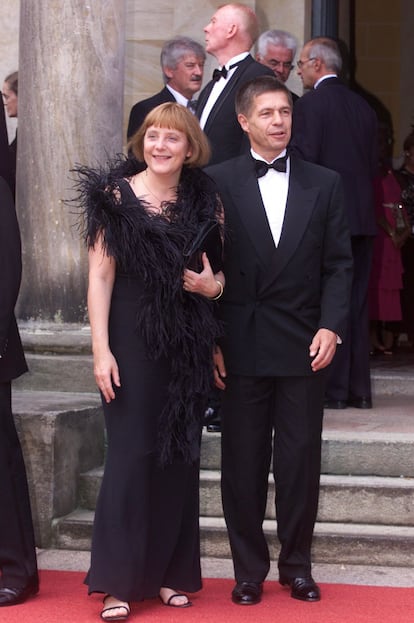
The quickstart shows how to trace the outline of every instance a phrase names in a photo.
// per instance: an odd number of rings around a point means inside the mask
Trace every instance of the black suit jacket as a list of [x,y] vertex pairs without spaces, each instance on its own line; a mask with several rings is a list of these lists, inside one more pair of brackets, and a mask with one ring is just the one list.
[[20,234],[11,191],[5,180],[0,177],[0,267],[0,347],[0,382],[7,382],[17,377],[27,370],[25,359],[14,314],[14,309],[19,291],[21,275],[21,253]]
[[304,159],[333,169],[341,175],[345,193],[345,203],[351,234],[373,236],[377,233],[373,196],[373,184],[378,160],[377,155],[377,122],[375,113],[363,98],[350,90],[337,78],[326,78],[317,88],[310,91],[297,100],[293,108],[292,151]]
[[[256,61],[249,55],[239,63],[235,72],[226,85],[213,107],[205,124],[204,131],[208,138],[212,149],[210,164],[216,164],[248,151],[249,144],[238,122],[235,110],[235,100],[236,94],[241,85],[252,79],[261,75],[275,75],[269,68]],[[196,112],[197,116],[201,119],[202,112],[215,83],[212,79],[201,92],[198,100]]]
[[128,124],[127,135],[128,140],[139,129],[148,113],[157,106],[163,103],[176,101],[174,97],[167,87],[164,87],[160,92],[151,97],[136,103],[131,110]]
[[223,202],[226,225],[226,236],[224,258],[225,292],[219,309],[224,322],[225,336],[222,345],[227,370],[234,374],[253,376],[300,376],[313,374],[310,367],[309,346],[318,328],[328,328],[344,338],[349,304],[352,269],[350,241],[343,204],[343,192],[339,175],[322,167],[292,157],[287,204],[280,242],[276,249],[271,234],[250,155],[245,155],[207,169],[207,173],[214,179]]
[[[13,171],[13,155],[10,151],[8,141],[8,137],[5,117],[4,106],[1,107],[0,114],[0,176],[6,180],[12,190],[14,189],[15,171]],[[2,95],[0,91],[0,97],[2,102]]]

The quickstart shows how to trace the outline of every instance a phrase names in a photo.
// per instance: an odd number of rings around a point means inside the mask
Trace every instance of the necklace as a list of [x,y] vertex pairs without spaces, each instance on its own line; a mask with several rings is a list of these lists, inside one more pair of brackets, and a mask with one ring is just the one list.
[[147,185],[145,182],[144,175],[142,175],[141,179],[144,186],[149,193],[159,202],[159,206],[161,210],[162,214],[166,212],[168,200],[164,199],[160,199]]

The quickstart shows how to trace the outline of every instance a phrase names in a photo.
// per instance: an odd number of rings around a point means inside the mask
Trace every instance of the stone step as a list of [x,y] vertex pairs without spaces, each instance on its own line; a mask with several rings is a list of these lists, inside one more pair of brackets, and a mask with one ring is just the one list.
[[[33,389],[46,390],[50,388],[57,388],[62,391],[73,391],[73,387],[69,390],[70,385],[81,388],[74,391],[95,391],[95,386],[92,371],[90,327],[86,324],[65,324],[46,322],[19,321],[19,327],[25,351],[28,356],[31,374],[23,376],[18,382],[21,389]],[[403,351],[385,360],[372,360],[371,365],[372,386],[374,398],[378,396],[414,396],[414,374],[413,357],[411,353]],[[41,357],[45,357],[45,361],[41,362]]]
[[60,392],[75,392],[98,393],[93,373],[93,364],[92,355],[88,354],[41,354],[28,352],[26,358],[30,371],[14,381],[14,388],[19,390],[50,391],[56,391],[57,387]]
[[[313,551],[313,559],[315,563],[333,563],[347,565],[376,565],[410,567],[414,566],[414,528],[406,526],[383,526],[360,524],[326,523],[316,522]],[[89,510],[79,509],[65,517],[54,521],[53,529],[54,537],[53,547],[70,550],[90,550],[91,536],[94,513]],[[231,557],[224,520],[219,517],[200,517],[201,539],[201,552],[203,557],[227,559]],[[264,530],[267,538],[272,560],[277,559],[279,549],[275,533],[276,523],[272,520],[264,520]]]
[[[343,410],[326,410],[324,416],[322,451],[322,474],[350,474],[364,476],[398,476],[414,477],[414,399],[407,395],[381,395],[376,398],[373,409],[365,410],[350,408]],[[220,434],[204,432],[202,440],[202,459],[201,463],[203,468],[216,470],[220,469]]]
[[[327,522],[414,526],[414,481],[410,478],[322,475],[318,515],[318,521]],[[207,517],[222,517],[222,510],[220,487],[220,471],[200,470],[200,515]],[[95,508],[96,499],[102,476],[103,468],[98,468],[81,475],[79,507],[91,510]],[[272,477],[269,477],[269,491],[266,518],[270,519],[275,517],[274,498],[274,485]]]
[[98,396],[90,393],[31,391],[19,391],[13,388],[13,411],[24,455],[31,499],[36,538],[36,544],[40,547],[49,547],[52,521],[54,517],[65,514],[76,508],[78,495],[77,489],[80,474],[102,463],[104,459],[104,430],[101,405]]
[[[414,480],[405,478],[338,476],[321,475],[320,497],[317,520],[320,522],[410,526],[414,528]],[[208,517],[222,517],[222,508],[220,490],[220,472],[202,470],[201,474],[200,487],[200,515]],[[268,502],[266,512],[266,519],[275,519],[275,508],[274,504],[275,490],[273,479],[269,477]]]
[[89,324],[77,324],[50,322],[23,321],[19,320],[18,323],[21,337],[25,352],[30,352],[42,354],[73,354],[82,355],[91,353],[91,336]]

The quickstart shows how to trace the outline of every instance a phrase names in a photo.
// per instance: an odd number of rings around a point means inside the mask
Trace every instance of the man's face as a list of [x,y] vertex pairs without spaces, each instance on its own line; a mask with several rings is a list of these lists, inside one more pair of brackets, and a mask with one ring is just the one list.
[[204,63],[204,59],[196,56],[190,53],[184,56],[177,64],[175,69],[165,67],[164,72],[168,79],[168,84],[174,89],[190,100],[193,94],[200,90],[203,76]]
[[289,77],[291,71],[293,67],[292,63],[293,61],[293,55],[292,51],[282,46],[269,43],[267,46],[266,53],[262,55],[258,53],[256,56],[257,61],[265,65],[271,69],[279,80],[285,83]]
[[221,50],[226,47],[228,39],[229,27],[231,27],[231,7],[225,6],[218,9],[209,22],[204,28],[206,48],[206,52],[210,54],[215,55]]
[[298,66],[297,73],[301,78],[305,89],[312,89],[317,80],[317,75],[315,71],[314,64],[315,59],[310,57],[309,51],[310,47],[305,45],[301,52],[300,57],[297,63]]
[[283,91],[270,91],[255,97],[247,115],[239,114],[238,119],[242,129],[247,133],[252,149],[266,160],[270,162],[280,154],[287,146],[291,136],[292,114],[291,108],[288,97]]

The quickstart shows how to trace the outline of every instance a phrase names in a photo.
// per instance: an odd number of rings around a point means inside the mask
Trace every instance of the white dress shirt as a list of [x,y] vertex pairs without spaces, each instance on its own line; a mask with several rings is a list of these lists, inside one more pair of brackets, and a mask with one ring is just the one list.
[[[288,193],[290,166],[290,162],[288,157],[286,172],[280,172],[270,168],[267,173],[258,179],[258,183],[267,218],[274,242],[276,247],[278,246],[282,230],[286,207]],[[260,156],[251,148],[251,153],[254,159],[264,161],[266,160]],[[285,148],[272,162],[278,158],[284,157],[287,153]]]
[[[249,54],[249,52],[245,52],[232,58],[224,65],[228,71],[226,78],[222,77],[218,80],[215,83],[203,109],[200,120],[200,125],[203,130],[209,115],[212,109],[222,92],[237,69],[237,64],[246,58]],[[233,66],[230,70],[230,66]]]
[[185,107],[187,107],[188,99],[180,93],[171,87],[170,85],[166,84],[166,88],[168,89],[175,99],[177,103],[181,104]]

